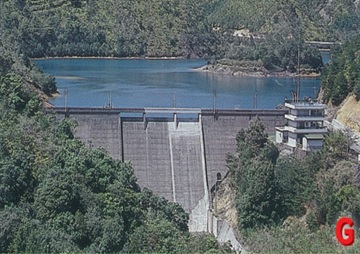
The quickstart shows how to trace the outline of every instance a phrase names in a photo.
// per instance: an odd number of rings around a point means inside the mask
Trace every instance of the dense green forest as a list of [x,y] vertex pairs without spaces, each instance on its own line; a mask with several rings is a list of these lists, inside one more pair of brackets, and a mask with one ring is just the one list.
[[210,23],[229,29],[235,29],[248,28],[251,32],[260,33],[276,33],[282,30],[283,33],[288,33],[294,28],[306,40],[336,41],[348,38],[358,33],[360,28],[359,6],[357,1],[339,0],[341,1],[321,0],[293,0],[289,1],[281,0],[262,0],[254,2],[247,0],[219,0],[213,2],[213,9],[209,16]]
[[279,156],[279,150],[269,141],[263,125],[259,119],[255,119],[250,124],[248,129],[240,131],[237,137],[237,155],[228,156],[228,164],[232,186],[236,193],[236,204],[238,212],[238,227],[244,238],[244,245],[252,252],[281,253],[358,253],[360,248],[359,242],[345,251],[342,246],[338,244],[334,236],[335,223],[340,216],[349,216],[358,222],[360,218],[360,200],[359,169],[357,164],[348,159],[348,149],[349,142],[341,132],[330,133],[326,136],[322,150],[301,160],[293,156]]
[[[144,252],[201,253],[209,251],[224,252],[229,251],[220,247],[214,237],[205,235],[191,236],[188,231],[188,214],[178,205],[156,196],[146,189],[141,190],[137,184],[131,165],[114,160],[103,150],[86,148],[73,134],[76,123],[67,119],[56,123],[54,115],[44,113],[43,102],[37,93],[29,89],[29,84],[13,71],[2,68],[0,78],[0,252],[54,253],[79,252],[112,253],[116,252],[137,253]],[[12,60],[7,58],[1,58],[3,63]]]
[[[295,72],[298,68],[298,52],[299,50],[300,69],[301,73],[314,72],[319,72],[322,67],[321,57],[318,51],[304,42],[311,40],[330,41],[342,41],[350,38],[358,34],[360,27],[359,11],[358,4],[354,1],[333,1],[321,0],[317,1],[299,0],[288,1],[276,0],[249,1],[245,0],[227,0],[213,2],[213,7],[208,17],[208,22],[217,28],[218,39],[225,48],[217,51],[216,59],[224,59],[237,60],[233,61],[216,60],[211,63],[225,66],[244,65],[242,61],[247,61],[246,64],[257,69],[265,69],[265,71],[284,71]],[[242,29],[240,33],[246,28],[250,33],[242,36],[233,36],[235,29]]]
[[[0,18],[1,44],[15,45],[15,50],[30,57],[73,56],[172,56],[193,57],[233,55],[234,48],[242,47],[233,36],[234,29],[248,28],[253,34],[263,35],[271,40],[272,48],[263,47],[256,54],[275,49],[282,56],[291,50],[293,41],[318,40],[327,40],[336,41],[346,39],[359,31],[360,23],[358,5],[353,1],[337,1],[321,0],[315,1],[301,0],[285,1],[281,0],[259,1],[255,2],[248,0],[152,0],[148,1],[134,0],[109,0],[105,1],[83,0],[21,0],[7,1],[0,1]],[[281,54],[282,43],[289,41],[286,51]],[[262,59],[266,56],[255,56],[248,57]]]
[[212,38],[205,20],[205,1],[185,0],[181,1],[175,0],[154,0],[148,1],[134,0],[130,1],[110,0],[106,1],[64,0],[40,0],[36,1],[26,0],[17,0],[15,1],[1,1],[0,6],[0,29],[8,33],[1,39],[11,44],[16,42],[20,51],[30,57],[73,56],[177,56],[194,57],[212,54],[211,47]]
[[0,76],[5,76],[9,73],[16,73],[21,81],[25,85],[22,87],[18,87],[18,89],[25,89],[29,92],[31,91],[37,93],[44,99],[53,94],[57,92],[57,86],[56,88],[55,78],[45,74],[34,65],[29,59],[26,55],[19,54],[11,48],[0,47]]
[[350,94],[354,94],[358,101],[360,98],[360,72],[359,74],[360,66],[360,36],[357,36],[346,42],[342,47],[335,48],[332,59],[331,57],[331,61],[325,69],[322,74],[322,80],[323,98],[322,98],[326,103],[330,102],[334,105],[338,105]]

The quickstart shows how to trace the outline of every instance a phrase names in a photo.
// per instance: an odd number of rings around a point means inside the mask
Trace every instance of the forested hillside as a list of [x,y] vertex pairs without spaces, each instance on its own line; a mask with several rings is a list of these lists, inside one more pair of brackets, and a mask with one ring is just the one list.
[[254,2],[249,0],[151,0],[147,1],[137,0],[109,0],[105,1],[83,0],[17,0],[13,1],[0,1],[0,19],[1,43],[16,45],[16,50],[30,57],[59,56],[180,56],[184,57],[224,56],[231,47],[235,48],[242,45],[233,41],[233,30],[245,28],[256,34],[260,34],[270,38],[275,43],[281,44],[288,39],[305,40],[342,40],[358,32],[360,28],[359,11],[357,1],[338,1],[320,0],[316,1],[300,0],[285,1],[281,0],[263,0]]
[[[351,37],[360,30],[358,1],[302,0],[271,0],[267,1],[233,0],[109,0],[105,1],[85,0],[2,0],[0,6],[0,252],[145,252],[202,253],[208,251],[222,251],[213,237],[204,236],[192,237],[187,230],[188,215],[178,206],[139,188],[130,165],[112,160],[104,151],[87,148],[73,136],[74,122],[65,120],[57,124],[53,117],[43,113],[43,99],[56,91],[54,78],[44,75],[30,62],[29,57],[75,56],[167,56],[224,58],[237,61],[252,61],[268,69],[296,71],[297,52],[300,47],[300,65],[314,69],[321,67],[318,51],[304,45],[304,40],[343,40]],[[348,141],[339,132],[328,136],[323,150],[302,162],[290,157],[280,159],[278,150],[268,141],[260,124],[254,122],[251,129],[239,133],[238,140],[238,153],[228,159],[233,186],[237,193],[239,227],[250,241],[245,243],[252,251],[313,252],[321,250],[328,252],[342,251],[334,242],[331,226],[338,215],[349,214],[359,218],[360,191],[353,163],[346,160]],[[355,38],[344,47],[326,70],[323,79],[325,99],[338,105],[348,93],[359,94],[359,39]],[[248,28],[253,35],[245,38],[233,35],[234,30]],[[313,241],[314,234],[321,236],[318,245],[303,244]]]
[[213,3],[214,8],[209,17],[210,22],[221,27],[236,29],[247,28],[252,32],[263,33],[289,33],[291,29],[296,29],[302,36],[306,40],[328,40],[333,41],[342,40],[355,34],[360,30],[359,1],[343,0],[338,1],[326,0],[293,0],[289,1],[283,0],[261,0],[256,2],[247,0],[218,0]]
[[300,161],[294,156],[280,156],[278,148],[268,139],[265,129],[259,119],[255,119],[250,124],[248,129],[240,131],[237,137],[237,154],[228,157],[229,176],[236,195],[236,205],[238,213],[238,227],[243,237],[244,245],[250,252],[257,253],[359,253],[360,243],[355,240],[355,245],[345,250],[336,240],[334,226],[338,218],[342,216],[349,216],[357,222],[360,218],[360,187],[359,166],[348,158],[348,149],[349,142],[341,132],[330,133],[325,137],[324,146],[320,152],[313,153]]
[[204,1],[186,0],[181,1],[173,0],[152,0],[148,1],[136,0],[129,1],[111,0],[104,1],[66,0],[18,0],[16,1],[3,1],[0,5],[0,15],[1,31],[6,30],[9,36],[5,36],[1,39],[12,43],[17,42],[19,50],[31,57],[56,56],[176,56],[195,57],[211,54],[211,35],[206,23]]
[[325,69],[322,76],[322,81],[321,83],[323,91],[323,100],[328,103],[338,106],[349,94],[354,94],[356,99],[359,100],[360,98],[360,72],[359,74],[360,66],[360,36],[356,36],[350,40],[341,47],[337,48],[334,52],[333,56],[330,63]]
[[0,76],[6,75],[8,73],[16,73],[21,81],[25,84],[21,89],[25,89],[29,92],[30,91],[34,92],[38,94],[44,99],[53,94],[56,93],[57,89],[55,82],[55,78],[45,74],[40,70],[31,62],[27,56],[18,53],[14,48],[4,47],[0,47]]
[[[208,21],[219,35],[220,46],[227,47],[217,51],[217,59],[222,58],[228,59],[232,61],[213,61],[215,71],[219,69],[225,69],[230,68],[230,73],[251,73],[251,68],[255,74],[266,75],[276,72],[286,71],[286,74],[297,71],[306,74],[310,72],[315,72],[319,73],[322,67],[321,58],[317,50],[304,43],[309,40],[332,41],[339,42],[352,37],[358,33],[360,28],[358,1],[333,1],[321,0],[317,1],[297,0],[290,1],[274,0],[266,1],[227,0],[223,1],[213,1],[212,10],[208,17]],[[300,54],[300,70],[298,66],[298,50]]]

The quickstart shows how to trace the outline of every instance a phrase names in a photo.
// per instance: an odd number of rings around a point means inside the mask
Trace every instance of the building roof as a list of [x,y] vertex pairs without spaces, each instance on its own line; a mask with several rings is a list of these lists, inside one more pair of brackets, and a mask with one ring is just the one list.
[[299,101],[295,102],[287,100],[286,102],[285,100],[285,107],[293,109],[325,109],[327,105],[319,103],[315,101]]
[[319,134],[308,134],[303,136],[305,137],[305,138],[309,140],[312,140],[323,139],[323,135]]
[[281,126],[283,127],[275,127],[275,129],[281,132],[288,131],[285,127]]

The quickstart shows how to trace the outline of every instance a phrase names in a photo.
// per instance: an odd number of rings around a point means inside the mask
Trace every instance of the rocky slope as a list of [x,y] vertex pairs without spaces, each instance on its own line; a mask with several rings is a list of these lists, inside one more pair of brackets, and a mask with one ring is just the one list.
[[360,101],[356,101],[355,97],[353,95],[349,95],[344,101],[340,106],[340,107],[336,114],[335,119],[346,126],[347,127],[356,132],[360,132]]
[[[213,198],[213,212],[216,217],[226,221],[234,230],[237,229],[238,219],[238,215],[236,207],[235,196],[235,190],[232,188],[229,177],[226,177],[221,183],[218,187]],[[238,239],[239,237],[239,232],[236,232]]]

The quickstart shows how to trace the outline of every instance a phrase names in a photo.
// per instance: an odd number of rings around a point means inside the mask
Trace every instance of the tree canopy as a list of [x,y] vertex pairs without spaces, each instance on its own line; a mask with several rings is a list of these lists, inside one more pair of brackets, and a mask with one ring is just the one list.
[[67,118],[57,122],[54,116],[44,112],[42,102],[37,93],[30,90],[28,84],[21,78],[12,72],[12,68],[7,68],[0,77],[0,252],[60,253],[67,252],[95,252],[99,253],[142,252],[203,253],[209,251],[226,252],[230,249],[220,247],[214,237],[205,234],[195,237],[188,233],[188,215],[179,204],[173,203],[155,195],[150,191],[139,187],[130,164],[114,160],[102,149],[88,148],[72,134],[77,123]]
[[244,229],[259,226],[271,224],[278,220],[278,205],[275,181],[274,161],[276,161],[278,154],[276,147],[267,141],[267,135],[264,127],[258,117],[250,123],[248,129],[240,131],[237,137],[238,144],[237,148],[238,156],[229,156],[228,160],[230,172],[233,176],[233,185],[235,186],[237,195],[236,199],[239,216],[239,227]]
[[[228,164],[232,186],[235,191],[238,217],[238,227],[242,235],[245,247],[254,252],[288,252],[292,253],[301,252],[342,252],[334,237],[333,228],[338,218],[345,215],[352,217],[354,221],[358,221],[360,217],[360,211],[359,200],[360,196],[359,175],[359,170],[356,164],[348,159],[347,153],[349,143],[344,135],[340,132],[336,132],[326,135],[323,149],[306,157],[301,160],[294,156],[279,156],[279,151],[267,137],[262,124],[259,119],[254,119],[246,130],[241,130],[237,136],[237,154],[228,156]],[[350,253],[358,252],[359,245],[350,248]],[[310,240],[314,234],[321,235],[316,242]]]
[[322,74],[321,85],[324,92],[323,97],[324,102],[330,102],[335,105],[339,105],[349,94],[354,94],[358,101],[360,98],[360,78],[359,74],[360,62],[360,36],[357,36],[350,40],[340,47],[334,50],[330,63],[326,67]]
[[[314,1],[302,0],[288,1],[276,0],[255,2],[248,0],[203,0],[199,1],[191,0],[132,1],[126,0],[89,1],[81,0],[37,0],[39,1],[23,0],[19,1],[0,1],[0,36],[2,44],[11,47],[13,51],[30,57],[95,56],[115,56],[126,57],[130,56],[147,57],[177,56],[186,57],[230,57],[239,60],[243,58],[250,60],[255,58],[263,61],[265,66],[274,68],[287,66],[294,67],[297,45],[301,42],[302,52],[308,52],[301,57],[302,64],[319,68],[318,54],[302,44],[306,40],[320,40],[341,41],[350,37],[358,32],[360,28],[359,9],[357,4],[352,1],[336,1],[322,0]],[[238,36],[233,36],[234,30],[246,28],[253,34],[253,40],[246,43],[238,41]],[[262,38],[260,44],[256,38]]]

